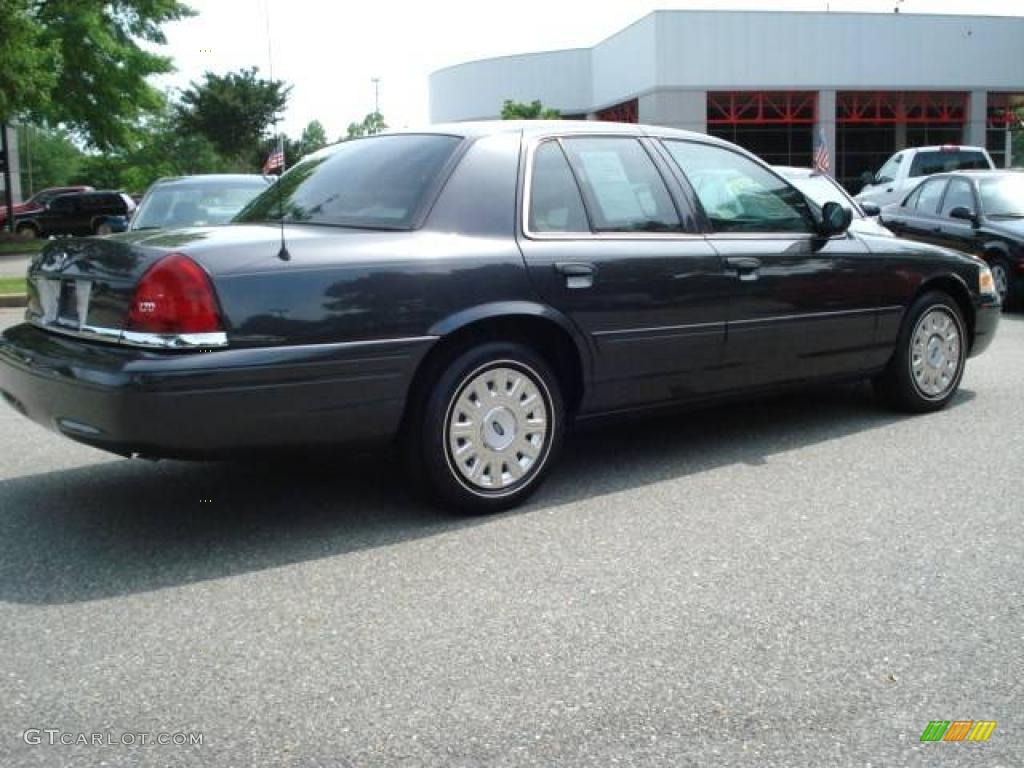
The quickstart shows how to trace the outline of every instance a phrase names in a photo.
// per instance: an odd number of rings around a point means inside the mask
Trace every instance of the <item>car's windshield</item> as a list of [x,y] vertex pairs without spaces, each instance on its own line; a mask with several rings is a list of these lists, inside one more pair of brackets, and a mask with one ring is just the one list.
[[982,179],[979,185],[982,209],[986,216],[994,218],[1024,218],[1024,174],[1015,176],[1007,176]]
[[267,188],[268,182],[259,175],[250,178],[185,182],[157,183],[145,197],[132,223],[132,229],[167,229],[194,226],[215,225],[227,223],[249,202],[261,191]]
[[797,177],[787,176],[787,179],[815,204],[820,208],[829,202],[835,202],[846,208],[850,208],[854,216],[861,219],[862,215],[858,207],[852,203],[848,198],[828,177],[820,175]]
[[426,196],[461,140],[454,136],[409,134],[380,136],[343,142],[306,158],[285,174],[276,185],[259,196],[236,217],[235,222],[258,222],[284,219],[291,222],[388,229],[406,229],[410,227]]

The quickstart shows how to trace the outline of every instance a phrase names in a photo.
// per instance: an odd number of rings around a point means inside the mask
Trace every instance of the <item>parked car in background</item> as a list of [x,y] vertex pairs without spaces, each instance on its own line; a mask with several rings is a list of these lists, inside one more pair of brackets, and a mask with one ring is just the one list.
[[921,184],[899,204],[883,209],[882,218],[885,224],[900,236],[924,242],[948,247],[983,258],[990,266],[998,293],[1007,308],[1019,304],[1024,297],[1024,171],[979,171],[935,175]]
[[[88,186],[68,186],[64,187],[52,187],[41,190],[24,202],[14,206],[15,215],[41,210],[55,197],[62,194],[91,191],[94,187]],[[0,206],[0,223],[7,221],[7,206]]]
[[272,448],[317,446],[343,461],[336,444],[399,441],[412,475],[445,505],[481,512],[504,509],[528,498],[553,464],[568,425],[585,419],[676,405],[693,405],[815,382],[871,378],[884,399],[912,413],[939,410],[955,396],[968,358],[984,351],[994,337],[1000,308],[988,266],[973,257],[896,238],[869,238],[848,231],[851,212],[833,201],[817,206],[748,151],[707,135],[643,125],[576,121],[498,121],[443,125],[346,141],[305,157],[226,226],[52,242],[29,264],[27,321],[0,336],[0,396],[24,415],[73,439],[124,455],[199,458]]
[[881,208],[871,202],[857,203],[835,179],[812,168],[776,166],[773,169],[789,181],[815,204],[822,208],[827,202],[835,201],[852,212],[850,230],[860,234],[890,237],[894,234],[877,220]]
[[91,235],[103,235],[124,231],[136,205],[126,193],[110,190],[57,195],[42,208],[15,216],[15,231],[23,237],[30,238],[66,235],[80,236]]
[[238,212],[273,181],[266,176],[245,174],[210,174],[160,179],[152,184],[144,196],[130,226],[132,230],[164,229],[225,224],[231,220]]
[[960,170],[994,169],[995,165],[986,149],[982,147],[943,145],[905,149],[892,155],[876,174],[866,173],[862,179],[864,186],[854,198],[861,203],[871,202],[881,207],[900,201],[922,178],[939,173]]

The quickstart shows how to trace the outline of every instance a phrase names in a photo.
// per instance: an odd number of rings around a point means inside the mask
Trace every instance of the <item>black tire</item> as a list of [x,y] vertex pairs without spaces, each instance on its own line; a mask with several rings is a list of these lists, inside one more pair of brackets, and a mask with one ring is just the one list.
[[[917,298],[908,311],[900,331],[895,351],[885,371],[874,380],[875,389],[885,402],[901,410],[914,413],[932,412],[944,408],[955,395],[963,376],[968,348],[967,326],[956,302],[946,293],[931,290]],[[941,331],[933,327],[930,338],[923,345],[920,338],[915,344],[915,337],[927,336],[929,329],[922,324],[931,324],[932,319],[939,323],[950,322]],[[950,351],[948,333],[955,330],[957,338],[955,354]],[[929,367],[933,362],[938,364],[938,368]],[[939,347],[938,351],[933,350],[933,345]]]
[[[1000,298],[1002,302],[1004,311],[1014,308],[1016,304],[1018,289],[1013,271],[1008,263],[1002,257],[995,257],[990,262],[990,268],[993,274],[993,278],[997,287],[1002,283],[1005,287],[1005,291],[1000,293]],[[1000,279],[1000,271],[1003,275]]]
[[101,236],[109,235],[113,233],[113,229],[108,221],[104,220],[99,220],[94,227],[94,235]]
[[16,225],[16,234],[20,237],[27,240],[33,240],[39,237],[39,233],[38,229],[34,224],[28,223],[25,223]]
[[[455,353],[436,369],[419,393],[419,402],[413,404],[405,436],[405,452],[411,473],[433,501],[446,508],[473,514],[485,514],[505,510],[523,503],[543,482],[561,447],[566,417],[559,381],[546,361],[529,346],[511,342],[487,342]],[[495,404],[485,415],[493,414],[488,439],[483,422],[477,427],[465,419],[467,402],[483,381],[488,398],[482,408]],[[518,453],[513,442],[520,437],[540,443],[534,458]],[[543,412],[546,432],[541,436],[536,427],[525,428],[521,422],[528,416],[532,425]],[[468,438],[457,437],[449,427],[465,420]],[[471,461],[480,461],[480,475],[473,481],[463,473],[470,472]],[[496,449],[486,441],[507,439],[510,445]],[[510,390],[504,371],[509,371],[518,382]],[[465,455],[457,456],[453,443],[460,443]],[[511,468],[509,457],[515,455],[516,466]],[[494,373],[496,381],[488,381],[488,373]],[[520,478],[513,480],[514,474],[522,471]],[[492,487],[481,485],[490,479]],[[537,396],[521,398],[522,393]]]

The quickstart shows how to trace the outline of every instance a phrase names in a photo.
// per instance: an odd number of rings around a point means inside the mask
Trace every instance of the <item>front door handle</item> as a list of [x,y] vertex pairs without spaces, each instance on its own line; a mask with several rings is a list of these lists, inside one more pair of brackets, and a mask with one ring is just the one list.
[[746,281],[758,279],[758,272],[761,266],[761,260],[754,257],[726,257],[725,263],[729,269],[735,272],[738,276],[740,280]]
[[566,277],[566,287],[571,289],[592,288],[594,276],[596,269],[593,264],[584,262],[559,262],[554,265],[555,270]]

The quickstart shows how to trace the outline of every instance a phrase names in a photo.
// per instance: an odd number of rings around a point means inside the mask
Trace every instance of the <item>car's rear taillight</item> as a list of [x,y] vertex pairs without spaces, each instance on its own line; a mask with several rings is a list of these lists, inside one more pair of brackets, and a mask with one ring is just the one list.
[[221,331],[222,325],[217,300],[208,275],[196,262],[182,254],[170,254],[160,259],[143,274],[133,296],[128,317],[127,330],[138,332],[164,334],[209,333]]

